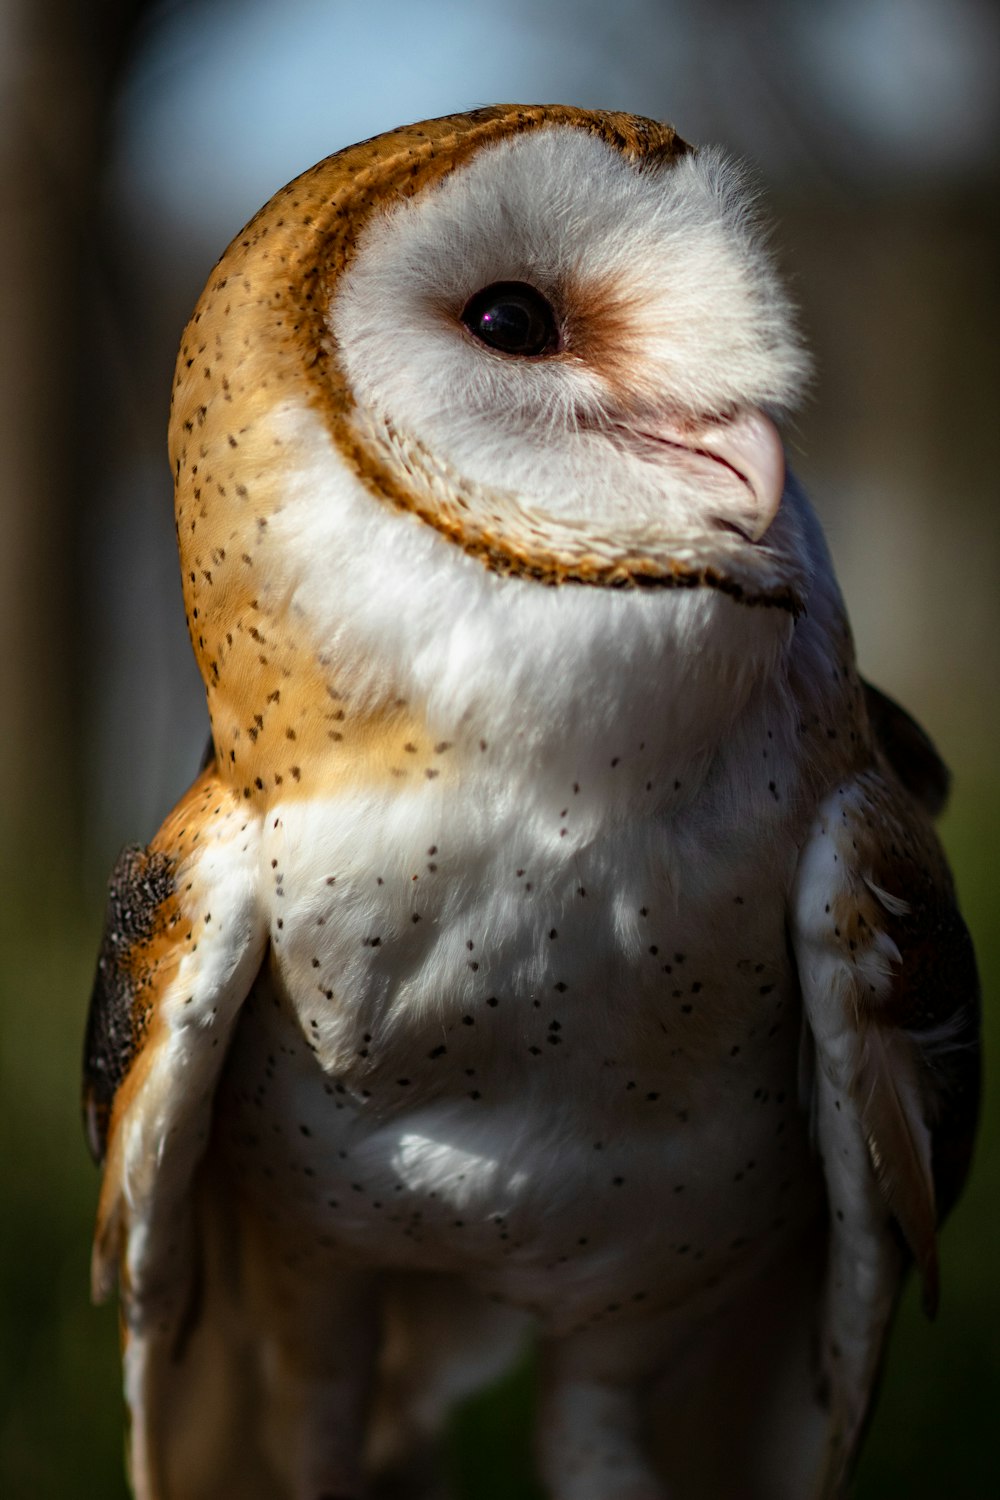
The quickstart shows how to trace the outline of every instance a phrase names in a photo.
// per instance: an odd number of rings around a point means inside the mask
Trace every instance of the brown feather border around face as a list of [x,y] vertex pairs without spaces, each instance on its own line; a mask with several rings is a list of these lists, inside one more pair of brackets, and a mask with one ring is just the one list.
[[[354,404],[325,316],[336,281],[348,267],[366,223],[382,200],[412,195],[449,174],[485,146],[552,124],[566,124],[586,130],[634,162],[673,161],[693,149],[669,125],[635,116],[587,111],[565,106],[494,107],[408,129],[378,139],[380,148],[399,137],[399,149],[377,158],[376,165],[350,179],[323,236],[326,252],[312,271],[316,283],[303,285],[302,305],[308,310],[302,331],[309,343],[304,353],[314,401],[320,406],[337,444],[369,491],[398,509],[414,513],[495,573],[523,578],[551,586],[568,584],[641,590],[706,586],[719,589],[742,603],[768,605],[799,613],[794,591],[784,587],[750,592],[712,568],[657,567],[639,558],[634,566],[622,561],[571,563],[545,550],[513,546],[501,537],[476,535],[439,510],[420,501],[377,456],[349,422]],[[426,137],[413,142],[413,133],[426,130]],[[438,127],[451,127],[450,132],[436,137]],[[345,155],[352,157],[363,148],[353,147]]]
[[[351,263],[366,225],[385,205],[434,187],[483,148],[553,124],[586,131],[639,167],[678,159],[693,150],[669,125],[630,115],[557,106],[502,105],[397,129],[326,158],[280,190],[231,243],[209,281],[183,339],[175,379],[171,450],[177,485],[177,517],[185,574],[195,581],[186,594],[190,622],[201,565],[195,535],[204,546],[205,527],[226,536],[245,523],[246,483],[224,480],[232,447],[243,440],[232,435],[229,378],[239,371],[243,391],[280,393],[281,400],[302,400],[316,412],[342,458],[373,497],[426,523],[494,573],[552,586],[575,585],[640,591],[704,587],[723,592],[741,604],[774,607],[798,616],[803,607],[799,591],[787,581],[740,580],[717,565],[671,559],[571,556],[552,546],[509,537],[410,488],[367,433],[341,363],[328,315],[339,279]],[[271,471],[257,475],[256,495],[275,489]],[[222,370],[221,389],[208,390],[200,377]],[[272,502],[265,501],[259,525],[265,525]]]

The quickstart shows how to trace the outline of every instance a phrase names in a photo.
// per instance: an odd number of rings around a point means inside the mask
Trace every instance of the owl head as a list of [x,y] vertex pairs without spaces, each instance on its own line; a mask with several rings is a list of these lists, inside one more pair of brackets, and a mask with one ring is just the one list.
[[347,700],[367,724],[419,700],[421,719],[449,731],[489,719],[490,704],[518,702],[534,734],[579,716],[581,680],[602,683],[597,719],[622,713],[639,691],[679,732],[716,700],[716,720],[731,714],[785,647],[811,571],[800,504],[787,490],[776,421],[797,399],[807,362],[764,247],[742,173],[716,152],[692,150],[669,127],[636,117],[558,107],[489,108],[391,132],[327,159],[279,192],[223,255],[183,336],[170,434],[187,610],[220,751],[256,795],[272,783],[279,735],[309,742],[326,755],[343,753]]

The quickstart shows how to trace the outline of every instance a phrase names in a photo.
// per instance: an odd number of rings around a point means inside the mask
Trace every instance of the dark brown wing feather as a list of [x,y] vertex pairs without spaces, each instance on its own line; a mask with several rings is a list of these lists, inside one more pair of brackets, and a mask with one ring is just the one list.
[[951,775],[929,736],[911,715],[889,696],[866,681],[862,680],[868,717],[879,747],[902,784],[932,818],[939,816],[946,805],[950,789]]
[[900,957],[890,991],[872,1019],[880,1028],[898,1028],[915,1047],[923,1075],[923,1089],[932,1141],[932,1167],[937,1216],[939,1224],[955,1202],[968,1173],[977,1121],[980,1086],[980,988],[972,940],[959,912],[951,880],[939,851],[936,867],[923,866],[903,840],[893,841],[890,864],[882,863],[883,879],[906,894],[909,910],[884,915],[884,929],[899,948]]
[[[793,898],[792,935],[801,979],[805,1019],[814,1045],[813,1104],[832,1211],[825,1324],[820,1346],[833,1393],[828,1461],[819,1493],[826,1499],[844,1493],[875,1384],[901,1275],[900,1241],[905,1242],[923,1281],[926,1309],[933,1313],[938,1293],[937,1227],[965,1180],[971,1155],[979,1089],[979,992],[971,941],[957,909],[951,876],[930,822],[930,803],[939,804],[943,777],[930,771],[931,791],[913,778],[907,783],[886,750],[872,767],[842,781],[825,797],[800,861]],[[894,724],[913,724],[900,712]]]
[[91,998],[84,1042],[83,1075],[83,1104],[86,1135],[94,1161],[104,1161],[110,1115],[115,1095],[142,1044],[148,1018],[148,1008],[143,1002],[143,991],[149,984],[140,959],[166,918],[166,912],[175,893],[174,865],[166,852],[133,845],[123,850],[110,877],[104,931]]

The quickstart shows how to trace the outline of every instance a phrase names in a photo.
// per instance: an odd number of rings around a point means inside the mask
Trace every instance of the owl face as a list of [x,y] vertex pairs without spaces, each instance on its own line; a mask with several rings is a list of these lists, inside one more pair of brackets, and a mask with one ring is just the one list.
[[779,441],[757,408],[785,408],[800,388],[806,370],[783,297],[757,240],[739,174],[713,152],[636,164],[598,138],[564,124],[499,143],[448,177],[435,192],[389,204],[372,219],[330,308],[330,322],[354,396],[367,417],[388,422],[481,492],[517,497],[536,528],[568,532],[663,561],[688,546],[716,554],[721,532],[757,542],[773,520],[782,486]]
[[412,712],[433,744],[467,731],[471,743],[536,748],[539,763],[575,734],[594,742],[628,722],[647,755],[688,754],[717,740],[786,647],[810,576],[811,522],[789,488],[773,417],[792,405],[807,364],[757,232],[740,175],[714,153],[695,153],[655,122],[563,108],[510,106],[427,123],[375,139],[321,163],[276,196],[229,248],[211,279],[181,346],[172,427],[180,545],[190,628],[207,687],[216,741],[249,797],[307,781],[309,765],[347,764],[344,703],[350,700],[365,757],[383,731],[388,772],[405,770]]

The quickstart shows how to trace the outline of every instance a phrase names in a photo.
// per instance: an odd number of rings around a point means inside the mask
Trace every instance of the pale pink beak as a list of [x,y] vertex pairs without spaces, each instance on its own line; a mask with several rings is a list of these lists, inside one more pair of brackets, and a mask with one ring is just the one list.
[[785,480],[785,459],[780,435],[773,421],[759,408],[747,407],[725,418],[689,422],[672,421],[644,426],[642,435],[724,466],[743,484],[734,488],[732,508],[716,505],[718,523],[731,527],[755,542],[760,540],[773,522],[780,506]]
[[742,511],[733,521],[755,541],[759,540],[771,525],[779,508],[785,483],[785,460],[781,437],[773,421],[758,408],[748,408],[725,420],[704,425],[692,435],[696,449],[729,466],[745,482],[755,502],[752,516]]

